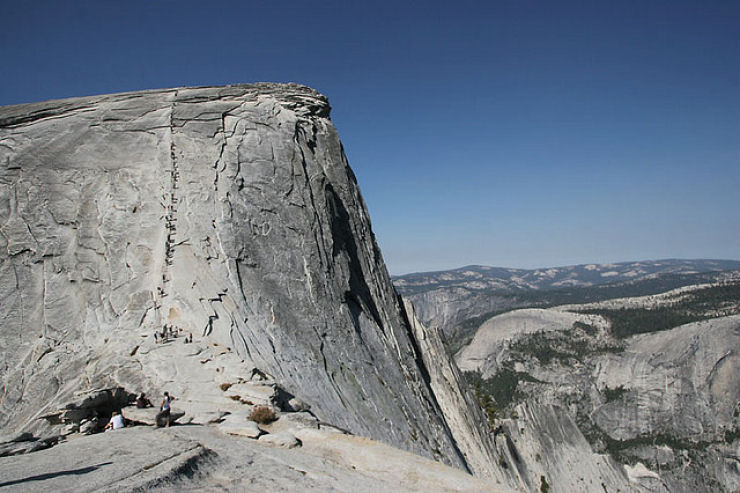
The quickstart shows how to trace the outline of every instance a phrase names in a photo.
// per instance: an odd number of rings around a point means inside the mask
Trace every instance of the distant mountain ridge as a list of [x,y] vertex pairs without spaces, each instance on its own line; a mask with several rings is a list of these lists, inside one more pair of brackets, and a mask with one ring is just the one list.
[[404,295],[417,294],[438,289],[459,287],[474,290],[518,291],[523,290],[546,290],[570,287],[585,287],[618,282],[640,280],[667,274],[693,274],[740,269],[740,261],[734,260],[699,259],[664,259],[654,260],[601,264],[583,264],[571,266],[531,269],[521,269],[473,265],[450,270],[408,274],[393,277],[393,284]]

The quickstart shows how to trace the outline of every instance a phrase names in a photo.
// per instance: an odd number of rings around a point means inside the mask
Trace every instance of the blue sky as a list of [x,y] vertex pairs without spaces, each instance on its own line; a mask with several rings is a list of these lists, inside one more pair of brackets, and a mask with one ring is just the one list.
[[312,86],[331,98],[333,119],[365,197],[386,263],[393,274],[480,264],[514,267],[534,267],[661,258],[740,258],[740,2],[703,0],[535,1],[321,2],[283,2],[55,1],[13,2],[0,2],[0,105],[74,96],[165,87],[263,81],[293,81]]

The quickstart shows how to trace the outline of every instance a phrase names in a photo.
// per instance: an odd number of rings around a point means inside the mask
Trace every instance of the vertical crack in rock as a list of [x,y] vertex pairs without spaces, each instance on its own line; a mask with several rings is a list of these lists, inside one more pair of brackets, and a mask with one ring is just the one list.
[[25,314],[23,298],[23,288],[22,284],[18,275],[18,271],[17,266],[13,262],[13,268],[15,279],[16,284],[15,286],[20,309],[20,327],[19,336],[21,335],[25,326]]
[[304,185],[307,191],[313,213],[313,221],[312,228],[317,232],[319,236],[316,240],[317,247],[322,254],[321,258],[328,275],[332,276],[333,263],[328,256],[328,252],[323,248],[325,244],[325,239],[324,226],[319,214],[314,194],[305,154],[301,145],[299,134],[304,132],[299,122],[296,123],[293,139],[294,143],[294,150],[297,149],[300,154],[300,159],[301,169],[304,179]]

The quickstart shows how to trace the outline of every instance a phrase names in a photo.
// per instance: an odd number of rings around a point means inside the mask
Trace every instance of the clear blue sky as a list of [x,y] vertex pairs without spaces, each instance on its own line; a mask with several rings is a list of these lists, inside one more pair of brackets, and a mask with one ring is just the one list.
[[331,98],[334,120],[369,207],[375,232],[392,274],[449,268],[475,263],[519,268],[674,257],[740,259],[740,1],[661,0],[353,2],[343,1],[220,1],[44,1],[2,2],[0,6],[0,105],[74,96],[165,87],[263,81],[293,81],[310,85]]

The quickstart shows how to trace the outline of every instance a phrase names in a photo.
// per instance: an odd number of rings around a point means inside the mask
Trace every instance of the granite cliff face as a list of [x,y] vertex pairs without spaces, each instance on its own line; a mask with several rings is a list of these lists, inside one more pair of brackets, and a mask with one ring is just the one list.
[[[373,491],[393,486],[401,490],[543,491],[654,490],[671,481],[643,468],[626,468],[607,455],[593,452],[561,392],[539,388],[542,399],[519,403],[510,416],[499,416],[493,428],[446,352],[440,329],[422,325],[413,306],[396,294],[373,236],[366,208],[331,121],[327,99],[311,89],[293,84],[255,84],[221,87],[183,88],[81,98],[0,108],[0,297],[0,487],[22,484],[39,489],[75,490],[75,483],[55,474],[25,477],[27,469],[54,472],[57,462],[83,475],[91,489],[182,488],[240,491],[244,480],[284,489],[296,484],[312,489]],[[703,340],[703,329],[691,330],[694,352],[675,354],[689,373],[665,370],[665,361],[638,354],[643,347],[668,352],[674,348],[646,338],[623,356],[602,359],[589,375],[597,395],[624,380],[639,380],[621,402],[598,402],[593,418],[620,439],[680,422],[689,433],[712,428],[712,405],[738,398],[732,381],[735,353],[719,355],[720,346]],[[114,454],[128,455],[150,441],[149,430],[136,428],[103,436],[80,436],[94,430],[93,415],[107,416],[142,390],[152,396],[171,391],[180,421],[196,425],[154,432],[178,451],[156,446],[118,468]],[[663,380],[632,375],[646,371],[679,381],[686,392],[708,396],[696,407],[686,406],[674,420],[655,387]],[[494,337],[462,367],[491,373],[504,361],[509,345]],[[259,405],[269,406],[279,415],[273,424],[258,426],[246,417]],[[471,316],[498,308],[465,298],[465,287],[453,286]],[[166,324],[178,327],[180,336],[161,343],[152,336]],[[724,403],[718,412],[734,438],[736,413]],[[460,474],[362,436],[455,466]],[[126,409],[127,417],[140,424],[154,420],[146,410]],[[641,421],[633,402],[647,402],[656,419]],[[737,322],[733,318],[718,338],[737,342]],[[553,379],[579,379],[584,373],[561,369]],[[460,308],[439,304],[450,320],[460,320]],[[736,441],[717,445],[719,452],[732,455]],[[527,334],[561,328],[533,324]],[[569,324],[591,316],[563,314]],[[52,450],[19,456],[62,441]],[[37,441],[19,433],[48,434]],[[184,335],[193,334],[194,342],[183,344]],[[717,473],[735,466],[727,460]],[[259,467],[245,471],[244,461]]]
[[[413,330],[388,275],[372,233],[367,211],[329,116],[329,102],[317,92],[299,85],[258,84],[163,90],[82,98],[0,108],[0,279],[0,341],[2,394],[0,398],[0,426],[6,432],[41,429],[40,416],[61,417],[58,410],[73,401],[84,407],[86,391],[121,387],[128,392],[171,390],[193,423],[218,421],[235,406],[265,398],[274,403],[296,397],[322,421],[465,469],[495,472],[473,440],[463,437],[474,424],[448,424],[442,409],[448,396],[434,391]],[[179,338],[166,344],[154,344],[153,332],[172,323],[197,340],[193,346],[182,346]]]

